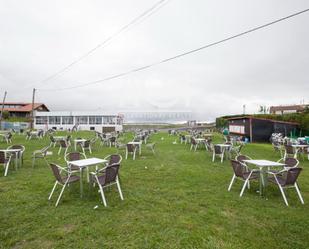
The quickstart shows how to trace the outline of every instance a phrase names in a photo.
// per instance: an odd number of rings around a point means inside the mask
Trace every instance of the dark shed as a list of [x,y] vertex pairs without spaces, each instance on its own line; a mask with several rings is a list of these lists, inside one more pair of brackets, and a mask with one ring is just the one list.
[[281,133],[285,136],[289,136],[291,132],[295,132],[295,130],[298,130],[299,124],[297,123],[280,121],[253,117],[247,116],[242,117],[228,118],[229,131],[231,135],[238,135],[243,136],[247,138],[252,142],[264,142],[269,141],[272,133]]

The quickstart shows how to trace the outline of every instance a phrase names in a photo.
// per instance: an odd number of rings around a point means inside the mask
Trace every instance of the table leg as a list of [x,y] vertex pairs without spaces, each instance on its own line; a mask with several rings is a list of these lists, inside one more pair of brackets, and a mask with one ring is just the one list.
[[83,185],[82,181],[83,177],[83,168],[80,168],[80,196],[82,199],[83,195]]
[[260,190],[259,188],[260,193],[259,193],[262,198],[265,194],[265,171],[263,167],[261,167],[260,170]]

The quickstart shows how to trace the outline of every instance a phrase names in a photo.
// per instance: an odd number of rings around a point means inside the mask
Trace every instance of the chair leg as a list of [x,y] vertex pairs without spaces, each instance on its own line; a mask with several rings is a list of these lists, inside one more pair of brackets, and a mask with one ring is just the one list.
[[224,153],[222,153],[221,156],[221,163],[223,163],[224,155]]
[[56,181],[49,196],[48,200],[50,200],[53,194],[58,183],[56,182],[58,181]]
[[191,143],[190,152],[192,150],[193,146]]
[[228,191],[230,191],[236,177],[235,174],[234,174],[230,183],[229,188],[228,186]]
[[126,149],[126,153],[125,157],[127,160],[128,156],[128,151]]
[[58,152],[58,156],[61,152],[61,146],[60,145]]
[[304,204],[304,201],[301,194],[298,186],[296,182],[295,185],[295,187],[299,198],[302,204]]
[[240,195],[241,198],[243,194],[247,184],[249,181],[249,177],[245,182],[242,188]]
[[135,160],[136,152],[135,150],[133,153],[133,160]]
[[103,188],[103,187],[99,184],[100,191],[103,203],[106,208],[107,205],[104,193]]
[[120,185],[119,181],[117,178],[116,182],[119,193],[121,200],[125,199],[123,197],[123,196]]
[[8,171],[9,167],[10,162],[9,164],[8,162],[5,166],[5,171],[4,176],[7,176]]
[[55,205],[57,207],[59,202],[61,198],[65,188],[67,184],[66,182],[63,186],[59,196]]
[[283,189],[280,185],[278,185],[281,193],[283,197],[284,201],[287,207],[288,206],[289,206],[288,202]]

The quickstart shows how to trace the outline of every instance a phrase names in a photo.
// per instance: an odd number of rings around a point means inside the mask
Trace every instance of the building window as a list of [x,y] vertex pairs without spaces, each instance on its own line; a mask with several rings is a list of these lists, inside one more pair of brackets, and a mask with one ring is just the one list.
[[104,124],[113,124],[114,122],[113,123],[114,116],[104,116],[103,119]]
[[36,119],[36,124],[39,125],[47,124],[48,122],[48,118],[43,116],[37,116]]
[[73,117],[71,116],[63,116],[62,119],[62,124],[67,125],[69,124],[70,125],[74,124],[73,123]]
[[49,124],[60,124],[61,122],[61,117],[59,116],[50,116],[49,119]]
[[102,124],[102,116],[89,116],[89,124]]
[[82,125],[83,124],[88,124],[88,116],[76,116],[76,124]]

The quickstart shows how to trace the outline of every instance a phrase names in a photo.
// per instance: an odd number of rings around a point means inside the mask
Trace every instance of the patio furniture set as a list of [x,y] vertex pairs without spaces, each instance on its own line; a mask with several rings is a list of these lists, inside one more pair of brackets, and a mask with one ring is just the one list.
[[273,161],[261,159],[256,160],[244,155],[239,155],[233,160],[231,160],[231,165],[234,173],[228,188],[228,191],[230,191],[235,180],[238,179],[244,182],[240,194],[241,198],[246,188],[250,189],[250,181],[255,180],[259,180],[259,193],[261,197],[265,196],[265,193],[268,182],[277,185],[287,206],[289,205],[287,199],[286,195],[284,190],[288,188],[295,188],[298,196],[302,204],[305,204],[303,199],[298,185],[297,180],[303,168],[298,167],[299,163],[298,159],[292,158],[283,158],[278,161]]

